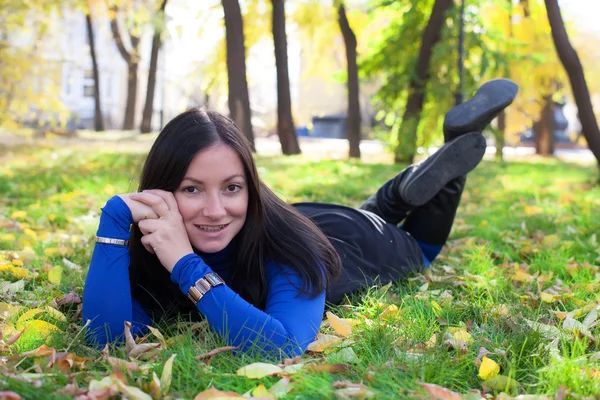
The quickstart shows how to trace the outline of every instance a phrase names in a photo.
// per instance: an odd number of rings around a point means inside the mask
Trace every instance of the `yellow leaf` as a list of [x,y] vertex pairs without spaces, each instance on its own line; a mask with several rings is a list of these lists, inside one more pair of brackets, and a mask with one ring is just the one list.
[[40,336],[47,336],[51,333],[60,331],[60,329],[54,325],[50,323],[44,321],[38,320],[28,320],[16,325],[17,329],[21,330],[26,329],[28,334],[32,334],[32,331],[36,333]]
[[520,269],[519,268],[511,278],[513,281],[520,282],[524,282],[528,283],[533,281],[534,280],[533,276],[525,272]]
[[178,354],[173,354],[166,362],[161,375],[160,382],[162,390],[162,394],[164,395],[168,394],[172,378],[172,368],[174,359]]
[[500,366],[493,360],[487,357],[483,357],[479,370],[479,377],[484,380],[487,380],[492,378],[499,374],[500,370]]
[[552,303],[556,301],[556,296],[546,292],[541,292],[540,295],[541,301],[547,303]]
[[24,265],[22,261],[23,260],[17,259],[14,260],[13,259],[11,263],[15,266],[22,267]]
[[283,371],[281,367],[271,364],[258,362],[250,364],[237,370],[237,376],[244,376],[251,379],[259,379],[268,376],[274,375]]
[[16,239],[14,235],[12,234],[5,234],[1,236],[0,237],[0,241],[3,242],[14,242]]
[[51,283],[56,284],[60,284],[62,276],[62,268],[59,266],[55,266],[48,271],[48,281]]
[[441,315],[442,307],[434,300],[432,300],[431,303],[434,314],[438,317],[442,316]]
[[527,216],[532,215],[539,214],[543,213],[543,209],[537,206],[526,206],[525,208],[525,212]]
[[48,220],[52,222],[53,221],[57,218],[56,217],[54,214],[49,214],[48,216]]
[[316,340],[308,345],[307,350],[314,352],[324,352],[328,348],[342,341],[342,338],[334,335],[327,335],[319,334]]
[[330,323],[331,327],[335,330],[336,333],[344,337],[349,336],[352,332],[352,328],[349,322],[336,316],[336,315],[328,311],[326,313],[327,318]]
[[390,317],[394,317],[398,315],[399,310],[397,306],[398,305],[392,304],[388,306],[387,306],[381,314],[380,319],[384,320]]
[[453,335],[455,339],[463,342],[469,344],[474,342],[472,335],[468,333],[465,329],[457,329],[453,334]]
[[22,219],[26,218],[27,214],[26,211],[16,211],[11,214],[11,219]]
[[31,229],[29,228],[25,229],[24,230],[24,234],[29,237],[33,240],[37,240],[37,233]]
[[542,242],[542,243],[545,247],[549,247],[551,248],[556,246],[560,244],[561,240],[559,236],[555,234],[545,236]]
[[255,397],[263,399],[277,399],[277,397],[273,394],[268,391],[265,386],[261,383],[254,389],[253,389],[251,393],[253,397]]
[[126,396],[126,398],[133,400],[152,400],[152,397],[137,387],[129,386],[117,379],[114,379],[114,382],[118,388],[121,393]]

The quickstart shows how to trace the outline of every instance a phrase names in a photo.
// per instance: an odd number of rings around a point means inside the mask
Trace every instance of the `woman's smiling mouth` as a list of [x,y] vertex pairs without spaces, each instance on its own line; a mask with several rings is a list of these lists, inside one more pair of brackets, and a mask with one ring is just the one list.
[[228,224],[220,225],[195,225],[200,231],[212,233],[213,232],[219,232],[225,229],[229,224],[228,222]]

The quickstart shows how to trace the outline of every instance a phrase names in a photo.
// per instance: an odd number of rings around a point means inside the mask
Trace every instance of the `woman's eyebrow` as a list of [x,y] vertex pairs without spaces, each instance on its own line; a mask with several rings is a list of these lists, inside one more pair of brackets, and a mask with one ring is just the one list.
[[[225,182],[230,181],[236,178],[238,178],[245,179],[244,175],[240,174],[234,174],[232,175],[227,177],[222,181]],[[186,177],[182,180],[188,180],[198,184],[204,184],[204,182],[195,178],[191,177]]]

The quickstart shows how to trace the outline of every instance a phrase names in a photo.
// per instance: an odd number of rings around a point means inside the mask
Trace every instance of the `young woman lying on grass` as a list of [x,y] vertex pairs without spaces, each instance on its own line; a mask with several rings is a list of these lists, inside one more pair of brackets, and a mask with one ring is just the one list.
[[517,88],[510,80],[493,80],[482,86],[472,99],[447,113],[444,126],[445,145],[421,164],[408,167],[386,183],[357,210],[339,205],[315,203],[286,204],[260,181],[249,144],[236,125],[229,119],[215,112],[194,109],[181,114],[167,124],[157,138],[147,157],[138,192],[112,197],[103,209],[83,296],[83,319],[92,321],[87,336],[89,342],[101,345],[123,338],[124,321],[132,321],[134,334],[142,334],[153,321],[180,316],[195,319],[205,318],[216,333],[243,351],[254,349],[277,356],[301,355],[319,331],[326,301],[337,304],[348,294],[372,284],[377,279],[383,284],[401,279],[411,272],[423,270],[435,259],[448,237],[466,180],[465,175],[479,163],[485,152],[485,140],[480,132],[516,96]]

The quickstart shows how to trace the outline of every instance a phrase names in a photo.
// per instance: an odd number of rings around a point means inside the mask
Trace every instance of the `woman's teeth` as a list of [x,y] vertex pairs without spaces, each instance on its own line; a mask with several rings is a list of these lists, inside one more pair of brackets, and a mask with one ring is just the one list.
[[224,228],[227,225],[221,225],[217,226],[199,226],[200,230],[212,232],[214,231],[218,231]]

